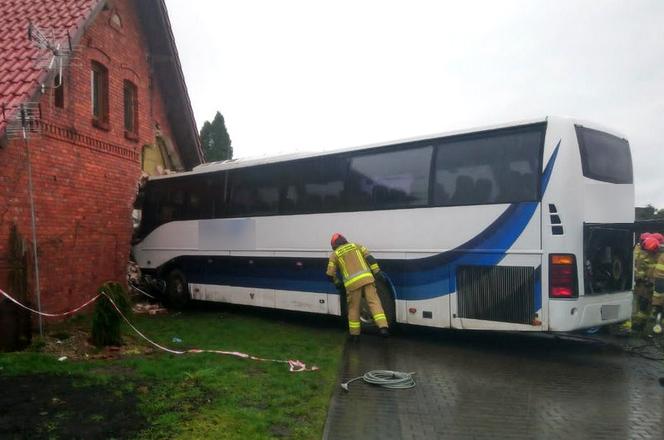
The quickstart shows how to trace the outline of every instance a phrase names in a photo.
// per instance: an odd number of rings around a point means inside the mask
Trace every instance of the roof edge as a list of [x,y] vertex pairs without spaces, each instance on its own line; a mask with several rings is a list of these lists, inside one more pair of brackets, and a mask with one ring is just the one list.
[[161,14],[164,23],[169,46],[173,53],[173,58],[179,85],[181,89],[181,93],[187,111],[185,111],[190,127],[194,134],[195,146],[196,152],[201,163],[205,163],[205,155],[201,145],[200,138],[188,91],[177,48],[165,0],[157,0],[158,4],[158,8]]

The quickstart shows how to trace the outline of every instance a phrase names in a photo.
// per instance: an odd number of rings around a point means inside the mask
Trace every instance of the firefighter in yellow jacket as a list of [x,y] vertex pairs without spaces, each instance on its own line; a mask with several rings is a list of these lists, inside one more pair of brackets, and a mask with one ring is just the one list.
[[662,322],[664,310],[664,247],[660,243],[659,251],[656,263],[654,267],[653,276],[653,291],[651,303],[652,307],[652,312],[655,318],[655,322],[653,328],[653,332],[656,334],[662,334]]
[[634,249],[634,293],[633,314],[632,318],[620,325],[619,332],[624,335],[630,335],[634,321],[640,326],[648,321],[651,302],[653,299],[654,273],[659,251],[659,247],[664,237],[660,234],[644,233],[640,235],[639,240]]
[[[635,318],[638,320],[645,320],[648,315],[650,303],[652,299],[653,289],[653,273],[657,258],[657,254],[659,245],[658,234],[642,233],[639,242],[635,247],[634,252],[634,276],[635,280],[634,291],[636,301],[635,308]],[[654,240],[658,240],[657,244]]]
[[[384,276],[381,272],[378,264],[365,247],[359,244],[349,242],[341,234],[335,233],[332,238],[331,243],[333,251],[329,258],[326,274],[338,289],[345,288],[347,298],[349,331],[352,339],[357,340],[361,332],[360,309],[362,294],[365,297],[374,321],[379,328],[381,335],[389,336],[387,319],[378,296],[375,284],[375,277],[381,278]],[[342,281],[337,275],[337,271],[342,275]]]

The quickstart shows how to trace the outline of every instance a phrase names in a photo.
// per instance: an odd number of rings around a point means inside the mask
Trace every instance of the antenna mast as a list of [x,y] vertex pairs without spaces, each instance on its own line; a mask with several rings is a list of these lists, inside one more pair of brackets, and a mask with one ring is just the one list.
[[37,47],[49,51],[42,59],[47,62],[45,66],[47,70],[53,70],[57,71],[55,88],[62,86],[62,71],[65,61],[73,52],[70,35],[68,30],[61,34],[60,38],[56,37],[56,32],[52,29],[47,32],[41,30],[34,24],[31,21],[28,26],[28,39],[34,43]]

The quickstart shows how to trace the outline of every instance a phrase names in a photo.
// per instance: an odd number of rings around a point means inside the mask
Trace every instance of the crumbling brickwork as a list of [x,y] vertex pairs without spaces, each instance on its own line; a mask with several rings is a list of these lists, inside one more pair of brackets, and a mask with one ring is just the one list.
[[[75,58],[63,72],[64,94],[64,108],[56,108],[52,84],[47,84],[44,93],[38,98],[42,111],[42,133],[29,139],[36,209],[42,309],[51,312],[60,312],[79,304],[93,295],[104,281],[124,281],[132,231],[131,212],[141,168],[141,149],[143,145],[154,143],[157,123],[161,133],[173,139],[161,90],[152,78],[152,69],[158,69],[160,62],[171,62],[150,57],[147,43],[133,2],[129,0],[113,0],[92,22],[78,43]],[[6,258],[10,225],[15,222],[24,238],[30,239],[30,209],[28,193],[26,150],[22,140],[12,139],[0,152],[0,286],[7,287]],[[107,129],[94,126],[92,122],[91,83],[91,64],[94,60],[108,68],[108,97],[109,123]],[[138,135],[133,139],[125,134],[123,84],[127,79],[136,86],[138,94]]]

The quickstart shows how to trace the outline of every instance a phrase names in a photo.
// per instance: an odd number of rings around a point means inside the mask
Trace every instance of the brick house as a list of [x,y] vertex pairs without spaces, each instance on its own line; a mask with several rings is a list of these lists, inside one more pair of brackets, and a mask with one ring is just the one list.
[[[7,290],[9,230],[14,223],[26,243],[28,278],[31,287],[34,280],[31,250],[31,223],[26,144],[15,132],[20,104],[35,103],[39,110],[35,133],[30,133],[28,142],[34,189],[42,310],[50,312],[63,311],[88,299],[107,280],[124,281],[132,231],[131,211],[141,173],[155,174],[165,169],[189,170],[204,160],[164,0],[0,0],[0,165],[0,286]],[[65,58],[61,74],[56,62],[48,69],[51,52],[39,48],[29,36],[30,23],[63,48],[73,47],[72,57]]]

